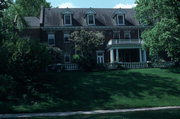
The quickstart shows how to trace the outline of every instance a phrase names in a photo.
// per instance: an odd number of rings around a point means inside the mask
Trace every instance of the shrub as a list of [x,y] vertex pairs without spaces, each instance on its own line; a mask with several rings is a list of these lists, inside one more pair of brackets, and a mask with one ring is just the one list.
[[13,93],[15,89],[15,83],[13,77],[12,77],[8,75],[0,75],[0,97],[1,101],[11,100],[15,97],[13,97],[14,94]]
[[[39,81],[37,77],[38,74],[44,72],[48,65],[52,63],[52,50],[49,50],[45,44],[41,44],[39,41],[35,40],[30,40],[18,38],[13,41],[11,40],[4,41],[1,48],[0,49],[0,53],[2,52],[4,54],[0,54],[0,60],[1,59],[3,59],[4,65],[5,66],[0,66],[0,71],[4,71],[0,73],[1,74],[7,74],[13,77],[13,80],[16,84],[16,88],[12,89],[18,99],[22,101],[33,100],[37,100],[39,96],[39,89],[43,88],[42,82]],[[11,94],[2,88],[2,98],[3,97],[7,97],[7,95],[11,96]],[[9,79],[5,81],[7,82],[10,81],[10,77],[5,76],[5,79],[3,76],[2,80]],[[10,82],[9,85],[13,84]],[[6,84],[2,84],[2,87],[4,85]],[[5,68],[6,70],[2,69]],[[5,88],[8,89],[8,88],[9,87]]]

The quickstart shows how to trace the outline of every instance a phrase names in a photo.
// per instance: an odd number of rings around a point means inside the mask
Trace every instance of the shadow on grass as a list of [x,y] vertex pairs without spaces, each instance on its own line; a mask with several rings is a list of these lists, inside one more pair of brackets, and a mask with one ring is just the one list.
[[168,70],[173,73],[175,73],[180,74],[180,68],[169,68]]
[[[106,104],[107,102],[114,103],[112,100],[112,96],[118,95],[120,97],[126,97],[125,101],[130,98],[134,104],[133,99],[135,98],[140,100],[146,98],[146,96],[154,96],[160,98],[165,95],[179,97],[180,87],[179,81],[175,79],[171,78],[166,78],[155,75],[152,75],[140,73],[125,71],[114,71],[112,72],[71,72],[55,73],[51,73],[43,74],[38,80],[45,85],[46,85],[46,89],[42,89],[41,92],[46,94],[46,100],[42,103],[36,105],[30,106],[18,106],[14,108],[15,112],[42,112],[65,111],[74,111],[83,110],[106,109],[123,108],[134,107],[130,105],[132,104],[126,105],[121,105],[109,107]],[[121,101],[121,98],[117,99]]]
[[[169,78],[163,78],[155,75],[151,75],[131,72],[123,71],[117,71],[113,72],[95,72],[91,73],[79,72],[67,72],[60,74],[50,74],[45,77],[51,77],[51,85],[47,92],[56,100],[61,102],[57,104],[55,102],[55,107],[52,107],[52,110],[57,109],[61,111],[76,110],[89,110],[102,108],[106,108],[104,104],[110,101],[112,96],[117,95],[126,97],[130,99],[137,98],[142,99],[147,95],[142,94],[145,92],[149,95],[156,96],[154,97],[160,98],[165,95],[172,96],[179,96],[180,89],[179,82],[177,82],[177,80]],[[122,104],[122,109],[127,107],[124,107]]]

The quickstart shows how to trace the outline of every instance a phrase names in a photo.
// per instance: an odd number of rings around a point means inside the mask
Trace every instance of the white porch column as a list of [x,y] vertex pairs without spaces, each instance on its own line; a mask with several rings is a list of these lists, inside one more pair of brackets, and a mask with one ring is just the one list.
[[142,62],[142,56],[141,49],[139,49],[139,61]]
[[143,57],[145,63],[146,61],[147,63],[147,59],[146,50],[143,51],[143,55],[144,59]]
[[119,52],[117,48],[116,51],[116,62],[119,62]]
[[112,49],[110,49],[110,63],[113,63],[114,61],[114,50]]

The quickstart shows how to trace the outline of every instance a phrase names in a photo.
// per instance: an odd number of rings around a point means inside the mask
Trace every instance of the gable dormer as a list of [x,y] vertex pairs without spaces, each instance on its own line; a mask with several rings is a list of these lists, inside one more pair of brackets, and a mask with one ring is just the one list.
[[118,9],[114,12],[113,17],[114,21],[115,20],[116,25],[125,25],[125,13],[122,9]]
[[66,8],[63,13],[63,23],[65,26],[69,26],[72,25],[72,18],[73,12],[68,8]]
[[86,19],[87,25],[95,25],[96,24],[95,21],[96,12],[91,8],[87,10],[86,13]]

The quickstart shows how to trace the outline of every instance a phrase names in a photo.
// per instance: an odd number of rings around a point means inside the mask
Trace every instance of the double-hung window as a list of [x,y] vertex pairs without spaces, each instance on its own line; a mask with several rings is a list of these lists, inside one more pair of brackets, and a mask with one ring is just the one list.
[[48,34],[48,44],[52,46],[55,46],[55,35],[51,33],[52,34]]
[[122,15],[117,15],[117,24],[120,25],[124,25],[124,16]]
[[72,18],[71,14],[64,14],[64,25],[72,25]]
[[70,43],[69,37],[70,39],[70,34],[68,33],[64,33],[64,43]]
[[95,18],[96,14],[95,10],[94,10],[91,8],[87,10],[86,13],[86,17],[87,25],[95,25],[96,23],[94,22],[96,22]]
[[117,24],[115,25],[125,25],[125,14],[126,12],[120,8],[120,9],[115,10],[114,15],[113,13],[113,17],[115,21],[113,21]]
[[120,39],[120,32],[118,31],[114,31],[113,34],[113,39]]
[[94,14],[89,14],[91,15],[87,15],[87,19],[88,25],[95,25],[95,19]]
[[131,36],[130,31],[125,31],[124,34],[124,38],[127,39],[131,39]]

